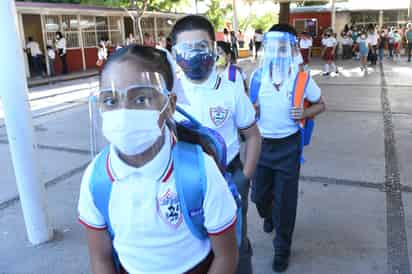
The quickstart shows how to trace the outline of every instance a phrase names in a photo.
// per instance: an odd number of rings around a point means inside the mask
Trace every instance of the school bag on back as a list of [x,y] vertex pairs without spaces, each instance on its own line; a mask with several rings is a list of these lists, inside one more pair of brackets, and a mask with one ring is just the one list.
[[[174,173],[177,192],[182,213],[186,224],[193,235],[197,238],[201,240],[208,238],[208,234],[204,226],[203,202],[205,198],[207,186],[207,181],[204,160],[204,152],[211,154],[227,182],[237,206],[237,211],[236,236],[238,245],[240,246],[242,222],[241,198],[231,178],[231,174],[226,172],[226,145],[223,138],[215,131],[203,126],[195,119],[178,106],[177,111],[184,116],[187,120],[176,124],[179,140],[174,146],[172,151],[172,155],[174,163]],[[114,232],[111,225],[109,214],[109,204],[112,185],[114,180],[108,168],[109,164],[109,153],[110,149],[108,145],[97,155],[93,169],[90,186],[90,190],[95,205],[106,222],[108,232],[112,240],[114,239]],[[113,248],[113,257],[117,271],[121,268],[116,251]]]
[[[292,103],[291,101],[292,106],[297,107],[302,107],[306,108],[310,107],[311,103],[303,97],[310,79],[310,74],[306,72],[299,72],[295,79],[291,97]],[[302,149],[310,144],[315,124],[314,117],[311,117],[298,121],[301,132],[302,139]],[[254,105],[258,104],[259,93],[261,85],[262,75],[262,69],[260,68],[253,73],[252,78],[250,84],[250,97],[251,101]]]

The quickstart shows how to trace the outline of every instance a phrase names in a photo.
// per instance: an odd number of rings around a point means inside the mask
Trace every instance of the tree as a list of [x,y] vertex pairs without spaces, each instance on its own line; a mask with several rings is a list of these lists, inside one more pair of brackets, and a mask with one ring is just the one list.
[[213,25],[216,31],[224,27],[225,19],[228,13],[232,11],[232,5],[228,4],[222,8],[220,2],[222,1],[218,0],[211,0],[209,5],[208,6],[209,10],[206,13],[206,15]]

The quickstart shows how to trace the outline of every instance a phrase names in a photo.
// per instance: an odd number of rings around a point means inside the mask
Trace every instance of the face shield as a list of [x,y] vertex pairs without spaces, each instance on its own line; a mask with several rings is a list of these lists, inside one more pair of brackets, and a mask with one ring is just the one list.
[[165,82],[160,74],[155,72],[143,72],[135,75],[135,84],[120,87],[117,83],[111,82],[110,86],[94,90],[89,97],[89,110],[91,126],[91,149],[93,158],[103,147],[109,143],[115,146],[117,150],[126,155],[136,155],[142,153],[152,146],[161,135],[164,124],[159,125],[159,120],[160,116],[166,109],[168,105],[168,92]]
[[261,55],[260,67],[262,68],[263,77],[268,77],[274,85],[281,85],[295,72],[299,71],[299,66],[302,62],[302,58],[297,43],[297,37],[288,33],[275,31],[273,32],[269,32],[264,35],[263,46],[263,51]]
[[178,44],[173,47],[173,52],[177,63],[184,73],[189,79],[197,81],[201,81],[207,79],[213,70],[215,64],[216,56],[215,52],[215,48],[213,44],[206,40],[195,40],[197,41],[186,42],[182,42]]

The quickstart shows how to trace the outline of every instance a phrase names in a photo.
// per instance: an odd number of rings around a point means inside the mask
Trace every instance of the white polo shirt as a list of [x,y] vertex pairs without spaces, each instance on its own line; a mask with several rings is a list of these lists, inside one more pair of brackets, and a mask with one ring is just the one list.
[[[109,205],[109,212],[111,224],[115,235],[113,243],[123,267],[131,274],[145,274],[149,273],[164,274],[180,274],[189,270],[205,259],[211,250],[210,240],[201,241],[194,237],[186,225],[181,210],[176,190],[173,163],[171,156],[172,141],[168,133],[165,144],[157,156],[141,168],[134,168],[124,163],[119,157],[115,149],[111,147],[107,163],[107,170],[114,180]],[[212,158],[205,154],[205,168],[207,180],[207,188],[203,206],[205,218],[205,226],[210,235],[221,234],[236,223],[236,206],[232,195],[225,181]],[[95,161],[93,161],[86,170],[82,181],[78,206],[79,216],[79,221],[90,229],[106,229],[106,224],[102,216],[95,206],[90,190],[90,181]]]
[[[182,74],[181,78],[181,82],[187,102],[187,104],[179,103],[180,108],[181,107],[205,126],[216,130],[225,140],[227,147],[227,163],[231,162],[239,152],[240,148],[238,137],[238,129],[245,129],[251,127],[255,122],[255,111],[249,99],[245,93],[244,83],[241,74],[237,72],[236,82],[230,81],[227,76],[221,76],[214,70],[206,81],[201,84],[194,84]],[[176,114],[175,119],[180,122],[183,118],[182,115]]]
[[36,57],[37,56],[42,55],[42,51],[40,49],[39,43],[35,41],[32,41],[27,43],[26,48],[30,50],[30,53],[32,57]]
[[304,38],[300,39],[299,45],[301,49],[307,49],[311,48],[313,43],[312,44],[312,39],[302,39]]
[[[263,76],[258,98],[260,107],[260,118],[258,121],[258,126],[263,137],[266,138],[278,139],[287,137],[297,132],[299,129],[298,123],[293,119],[291,117],[292,99],[292,95],[296,73],[295,73],[282,85],[279,91],[277,91],[271,82],[268,76]],[[310,79],[305,92],[305,98],[311,102],[318,102],[321,95],[321,90],[312,78]]]
[[323,45],[328,48],[337,46],[337,42],[336,38],[332,37],[329,37],[323,40],[322,41]]

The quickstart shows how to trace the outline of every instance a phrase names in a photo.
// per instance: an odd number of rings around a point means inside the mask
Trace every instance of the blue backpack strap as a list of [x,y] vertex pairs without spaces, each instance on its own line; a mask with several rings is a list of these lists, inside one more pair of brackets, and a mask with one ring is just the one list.
[[257,102],[261,85],[262,75],[262,69],[260,68],[253,73],[250,84],[250,88],[249,90],[251,102],[254,104]]
[[[109,235],[113,242],[114,234],[110,221],[109,212],[109,203],[112,189],[113,179],[110,174],[108,169],[109,159],[109,155],[110,147],[108,146],[102,150],[96,157],[90,184],[90,191],[95,205],[98,210],[103,217],[105,221]],[[113,247],[113,259],[115,266],[118,272],[120,269],[120,262],[117,253]]]
[[200,146],[179,141],[176,144],[173,149],[174,173],[176,184],[176,188],[183,216],[188,227],[192,234],[198,239],[203,240],[207,238],[208,234],[204,226],[204,218],[203,203],[206,192],[206,177],[203,151]]
[[229,67],[228,72],[228,79],[233,82],[236,82],[237,67],[231,64]]

